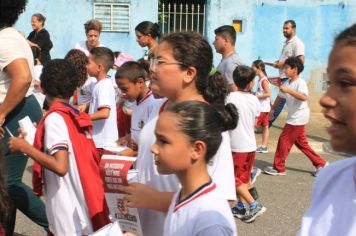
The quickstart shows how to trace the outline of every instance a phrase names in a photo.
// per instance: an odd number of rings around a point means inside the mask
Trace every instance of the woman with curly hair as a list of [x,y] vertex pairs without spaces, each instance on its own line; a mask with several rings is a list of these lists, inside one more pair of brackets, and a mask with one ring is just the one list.
[[8,140],[11,135],[18,136],[18,120],[28,115],[33,122],[39,122],[42,116],[42,111],[36,99],[32,94],[33,88],[34,63],[31,49],[25,38],[13,27],[19,16],[25,9],[27,1],[23,0],[14,1],[10,0],[2,0],[0,3],[0,126],[5,127],[10,131],[5,134],[2,140],[3,150],[4,157],[0,157],[5,162],[5,169],[6,189],[14,207],[10,212],[4,227],[7,235],[13,235],[16,216],[16,209],[20,210],[28,217],[36,223],[47,229],[48,224],[45,212],[45,207],[42,201],[36,197],[30,188],[22,182],[22,177],[26,167],[28,157],[21,153],[10,153],[8,145]]

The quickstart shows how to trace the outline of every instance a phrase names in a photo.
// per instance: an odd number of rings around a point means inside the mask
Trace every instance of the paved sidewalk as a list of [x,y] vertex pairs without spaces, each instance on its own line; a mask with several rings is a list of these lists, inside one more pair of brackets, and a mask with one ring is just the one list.
[[[260,200],[268,209],[266,213],[257,219],[254,223],[248,224],[244,223],[236,219],[239,234],[241,236],[267,235],[276,236],[294,235],[300,226],[300,221],[303,214],[309,205],[312,185],[315,179],[311,174],[314,169],[307,157],[302,154],[298,149],[293,148],[287,160],[287,176],[270,176],[262,173],[258,178],[256,185],[260,196]],[[323,153],[322,144],[328,141],[328,136],[325,130],[328,124],[322,114],[318,113],[312,113],[310,121],[306,128],[309,142],[311,146],[327,160],[331,163],[342,158],[332,154]],[[257,154],[255,165],[261,169],[273,163],[273,157],[278,138],[284,125],[286,114],[284,111],[270,130],[269,154]],[[35,235],[33,236],[45,235],[45,233],[41,228],[34,224],[20,213],[18,215],[15,232],[19,235]],[[24,181],[29,185],[31,178],[31,165],[32,161],[29,161],[29,166],[25,172]],[[261,134],[256,134],[257,142],[261,143]]]

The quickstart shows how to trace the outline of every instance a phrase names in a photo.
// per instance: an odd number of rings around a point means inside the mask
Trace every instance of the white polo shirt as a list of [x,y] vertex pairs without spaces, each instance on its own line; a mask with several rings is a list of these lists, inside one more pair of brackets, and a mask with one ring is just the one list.
[[[285,41],[283,46],[281,54],[279,60],[279,62],[283,62],[284,63],[287,58],[292,57],[303,56],[305,55],[305,51],[303,42],[295,35],[294,37],[290,39]],[[283,68],[278,70],[281,77],[282,78],[284,78],[285,77]]]
[[59,150],[68,150],[68,172],[62,177],[43,167],[44,173],[44,184],[46,200],[46,213],[49,224],[49,230],[55,235],[87,235],[93,232],[92,226],[87,207],[74,153],[66,124],[62,116],[55,112],[53,112],[46,117],[45,124],[44,144],[46,152],[50,155],[54,154]]
[[97,148],[102,148],[106,145],[111,145],[118,140],[117,117],[115,97],[115,93],[114,88],[112,84],[111,79],[105,78],[96,83],[94,87],[89,108],[89,114],[93,114],[101,108],[106,108],[110,109],[110,114],[108,118],[99,120],[92,121],[93,125],[93,137],[95,144]]
[[[286,99],[286,103],[288,112],[286,123],[292,125],[304,125],[308,123],[309,121],[309,115],[310,113],[307,101],[302,101],[295,98],[291,95],[287,93],[279,92],[278,96],[282,98]],[[284,83],[284,87],[285,86],[300,93],[304,94],[308,97],[308,90],[306,82],[303,79],[299,78],[293,81],[289,79]]]
[[237,127],[233,130],[229,130],[231,149],[234,152],[251,152],[256,151],[256,140],[254,130],[256,119],[260,113],[260,104],[256,96],[247,92],[237,91],[235,92],[230,92],[226,100],[226,103],[231,103],[235,105],[238,111],[239,116],[238,123]]
[[233,236],[237,235],[236,224],[230,208],[226,199],[222,196],[214,183],[211,181],[202,186],[190,195],[184,199],[179,200],[180,192],[177,192],[173,198],[165,219],[163,235],[177,236],[186,235],[209,235],[213,236],[220,235]]
[[[154,131],[158,118],[158,113],[157,116],[149,121],[143,128],[141,132],[138,144],[139,149],[138,152],[136,164],[136,169],[139,170],[138,174],[140,183],[147,184],[157,190],[163,192],[176,192],[179,190],[180,186],[178,179],[174,174],[168,175],[160,175],[154,163],[154,157],[150,150],[156,139],[154,135]],[[232,155],[230,145],[230,140],[228,132],[223,132],[222,134],[223,140],[217,152],[211,161],[207,164],[209,174],[217,185],[219,190],[223,195],[225,201],[230,200],[236,200],[236,192],[234,174]],[[161,212],[143,208],[139,209],[140,219],[142,223],[142,228],[146,235],[158,236],[163,235],[163,224],[166,215]],[[161,106],[155,106],[158,108]]]
[[310,207],[304,215],[302,219],[302,223],[301,228],[297,235],[302,236],[336,235],[351,236],[355,235],[356,229],[356,191],[355,187],[356,181],[356,156],[343,160],[337,161],[328,166],[320,171],[316,179],[313,187],[312,198]]

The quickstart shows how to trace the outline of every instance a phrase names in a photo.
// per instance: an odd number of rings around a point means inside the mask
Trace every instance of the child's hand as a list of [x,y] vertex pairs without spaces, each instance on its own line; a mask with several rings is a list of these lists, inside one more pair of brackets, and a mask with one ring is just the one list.
[[22,137],[20,133],[19,137],[10,137],[9,142],[8,140],[9,150],[10,148],[11,152],[15,152],[19,151],[22,152],[23,148],[29,144],[25,139],[24,141],[23,135]]
[[137,142],[133,139],[132,138],[129,142],[129,144],[128,144],[131,149],[135,151],[138,151],[138,146]]
[[77,108],[79,111],[84,112],[88,109],[89,105],[88,107],[88,104],[80,104],[82,105],[78,105]]
[[117,139],[117,144],[120,146],[127,146],[128,142],[127,138],[126,137],[125,135],[124,137],[120,137],[118,141]]
[[153,201],[157,201],[158,200],[154,197],[157,191],[149,186],[144,184],[138,183],[131,183],[129,186],[125,187],[121,190],[127,193],[127,199],[126,197],[127,202],[127,206],[133,208],[145,208],[152,209],[152,205],[154,205]]
[[289,93],[290,90],[291,89],[283,85],[282,84],[279,88],[281,92],[285,93]]

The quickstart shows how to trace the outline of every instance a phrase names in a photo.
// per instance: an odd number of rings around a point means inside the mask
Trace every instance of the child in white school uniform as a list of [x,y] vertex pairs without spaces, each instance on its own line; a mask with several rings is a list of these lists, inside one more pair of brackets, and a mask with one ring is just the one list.
[[65,60],[59,59],[47,62],[43,69],[41,77],[41,85],[50,107],[38,126],[33,146],[23,139],[23,133],[18,137],[14,137],[9,140],[10,151],[19,151],[26,154],[36,161],[34,167],[34,176],[33,180],[34,186],[42,188],[42,180],[43,178],[46,200],[46,214],[48,219],[50,232],[56,235],[87,235],[110,223],[108,210],[105,199],[103,186],[99,172],[99,157],[91,136],[92,125],[89,116],[69,105],[69,100],[78,85],[79,77],[73,66]]
[[128,101],[133,102],[131,119],[130,136],[128,140],[129,145],[129,149],[124,150],[119,154],[127,156],[136,156],[138,148],[137,145],[141,131],[146,124],[157,114],[154,108],[156,105],[156,103],[162,103],[162,99],[156,99],[146,84],[147,73],[144,67],[140,63],[132,61],[123,63],[115,74],[116,82],[118,86],[121,91],[123,98],[127,99]]
[[172,106],[168,108],[160,114],[155,130],[156,141],[151,150],[154,155],[155,163],[160,174],[176,174],[181,185],[181,189],[175,194],[172,200],[165,220],[163,235],[237,235],[236,225],[228,204],[226,200],[214,183],[208,173],[207,164],[217,151],[222,140],[221,132],[234,128],[237,123],[237,119],[238,115],[235,106],[231,104],[224,105],[210,105],[204,102],[198,101],[186,101]]
[[265,65],[262,60],[257,60],[253,62],[252,67],[256,72],[258,78],[256,95],[259,100],[260,104],[260,114],[256,123],[256,128],[262,125],[262,142],[261,146],[256,149],[256,153],[268,153],[268,149],[267,147],[269,135],[269,113],[271,108],[270,103],[270,99],[271,91],[269,86],[270,84],[267,77],[265,69]]
[[279,137],[277,148],[275,153],[273,166],[269,166],[264,169],[264,173],[275,176],[286,175],[286,160],[291,149],[294,144],[309,158],[315,168],[315,172],[313,174],[316,176],[319,169],[325,167],[328,163],[309,146],[305,131],[305,126],[309,121],[309,108],[307,103],[308,95],[308,88],[306,82],[298,75],[303,71],[304,67],[302,61],[296,57],[289,57],[284,63],[284,72],[288,79],[285,84],[279,87],[280,91],[270,111],[270,115],[273,115],[275,108],[279,106],[281,99],[286,99],[288,113],[285,125],[282,132]]
[[88,59],[87,71],[89,75],[96,78],[97,82],[93,89],[92,96],[89,106],[89,114],[93,122],[93,136],[95,144],[101,156],[105,145],[111,145],[118,140],[117,121],[117,117],[115,95],[115,91],[111,80],[107,74],[114,62],[114,54],[110,49],[103,47],[97,47],[92,49],[91,50]]
[[[234,130],[229,130],[230,140],[233,159],[234,164],[235,182],[238,198],[238,203],[232,209],[234,216],[247,223],[253,222],[256,218],[265,212],[266,208],[256,201],[257,197],[257,192],[255,187],[251,188],[252,187],[250,175],[255,160],[256,150],[256,140],[254,130],[255,124],[260,112],[260,105],[256,96],[251,93],[255,76],[255,71],[251,68],[247,66],[238,66],[233,73],[233,79],[238,91],[230,92],[225,102],[234,104],[237,108],[239,115],[239,121],[237,126]],[[249,205],[249,210],[248,212],[245,205]],[[251,193],[255,193],[253,198]]]
[[330,144],[335,151],[346,153],[350,158],[332,163],[330,166],[322,169],[316,179],[313,189],[312,198],[310,207],[302,218],[302,224],[297,236],[321,235],[330,236],[337,235],[350,236],[355,235],[356,229],[356,191],[355,187],[356,179],[356,109],[354,102],[356,99],[356,23],[340,33],[336,38],[328,62],[328,71],[329,86],[325,95],[321,98],[320,103],[323,108],[324,116],[330,121],[330,125],[327,129],[331,139]]

